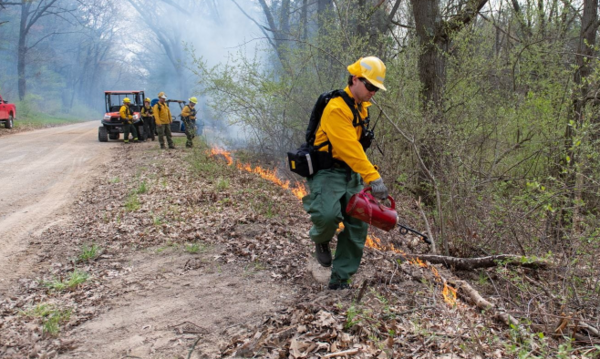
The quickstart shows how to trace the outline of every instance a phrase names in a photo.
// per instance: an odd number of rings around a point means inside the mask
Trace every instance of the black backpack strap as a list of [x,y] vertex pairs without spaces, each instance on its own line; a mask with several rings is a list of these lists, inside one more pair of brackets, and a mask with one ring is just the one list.
[[[368,114],[367,117],[363,120],[360,116],[360,114],[358,110],[355,106],[355,100],[348,95],[344,90],[341,95],[345,102],[351,110],[354,116],[353,123],[353,127],[362,126],[364,130],[364,128],[366,123],[368,123]],[[368,113],[368,108],[367,111]]]

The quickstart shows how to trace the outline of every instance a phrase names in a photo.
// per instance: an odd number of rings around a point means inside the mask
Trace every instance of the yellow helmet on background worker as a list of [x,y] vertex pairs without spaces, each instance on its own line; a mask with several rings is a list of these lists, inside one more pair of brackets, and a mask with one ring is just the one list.
[[151,102],[151,99],[149,98],[145,98],[145,100],[143,101],[147,102]]
[[158,95],[158,98],[162,98],[167,99],[167,97],[165,93],[164,92],[160,92]]
[[189,97],[189,102],[196,104],[197,104],[197,98],[195,97],[191,97],[190,99]]
[[382,90],[387,90],[383,84],[385,77],[386,67],[382,60],[374,56],[368,56],[370,57],[361,58],[353,64],[348,66],[347,68],[351,75],[367,79],[371,84]]
[[130,103],[131,102],[129,98],[127,98],[127,97],[123,99],[123,103]]

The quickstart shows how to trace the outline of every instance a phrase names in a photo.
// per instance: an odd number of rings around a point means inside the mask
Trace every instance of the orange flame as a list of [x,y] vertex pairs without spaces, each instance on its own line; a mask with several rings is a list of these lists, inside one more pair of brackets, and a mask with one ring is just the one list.
[[[255,173],[259,175],[263,178],[272,182],[285,189],[289,189],[298,199],[301,199],[308,194],[304,185],[300,183],[296,183],[293,187],[290,187],[290,181],[283,181],[277,176],[276,171],[263,168],[259,166],[253,167],[247,163],[243,164],[238,162],[236,165],[237,168],[251,173]],[[234,161],[231,153],[217,147],[213,147],[210,151],[211,156],[215,156],[220,155],[224,156],[227,161],[228,165],[232,165]]]
[[386,249],[382,244],[380,239],[374,236],[367,236],[367,238],[365,244],[368,247],[374,248],[380,250],[386,250]]
[[227,160],[228,165],[232,165],[233,163],[233,159],[230,152],[223,149],[216,147],[212,147],[214,148],[211,148],[210,152],[212,156],[221,155]]
[[450,286],[449,287],[445,281],[444,282],[444,287],[442,291],[442,294],[444,298],[444,301],[451,306],[455,305],[457,301],[457,293],[456,295],[457,290],[454,288]]
[[291,190],[294,195],[299,199],[301,199],[307,195],[307,191],[304,185],[297,183],[296,182],[295,187],[294,186]]

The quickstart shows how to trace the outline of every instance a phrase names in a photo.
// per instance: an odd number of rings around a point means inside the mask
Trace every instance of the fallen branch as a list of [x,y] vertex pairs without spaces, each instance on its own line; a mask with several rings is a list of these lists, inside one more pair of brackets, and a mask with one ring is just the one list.
[[421,260],[427,261],[434,264],[443,264],[448,267],[452,267],[459,270],[471,270],[477,268],[485,268],[494,267],[504,263],[509,265],[520,266],[528,268],[543,269],[547,269],[553,266],[553,263],[542,259],[533,259],[526,257],[515,255],[506,254],[489,256],[476,258],[461,258],[437,255],[425,254],[404,254],[403,257],[410,259],[418,258]]
[[468,299],[472,303],[477,307],[482,310],[488,313],[491,313],[494,318],[499,320],[503,322],[508,326],[512,325],[519,326],[519,321],[515,318],[502,309],[498,309],[495,305],[485,299],[472,287],[465,281],[461,280],[456,280],[452,283],[457,286],[456,290],[460,289],[462,291],[460,293]]

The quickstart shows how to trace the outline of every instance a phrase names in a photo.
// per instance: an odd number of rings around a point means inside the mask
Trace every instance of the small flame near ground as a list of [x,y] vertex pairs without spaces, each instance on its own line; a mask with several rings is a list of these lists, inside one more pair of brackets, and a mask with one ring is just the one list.
[[[255,173],[259,175],[263,178],[272,182],[283,188],[291,191],[298,199],[302,199],[308,193],[305,187],[302,183],[297,183],[292,186],[290,185],[290,181],[283,181],[279,178],[274,170],[265,169],[260,166],[253,166],[247,163],[243,164],[238,162],[236,166],[239,170],[244,170],[251,173]],[[227,161],[227,163],[230,167],[234,162],[231,152],[225,150],[217,147],[212,147],[210,151],[210,156],[223,156]]]
[[216,156],[220,155],[224,157],[226,160],[228,165],[232,165],[233,163],[233,157],[232,159],[231,153],[223,149],[216,147],[212,147],[210,151],[210,155],[212,156]]

